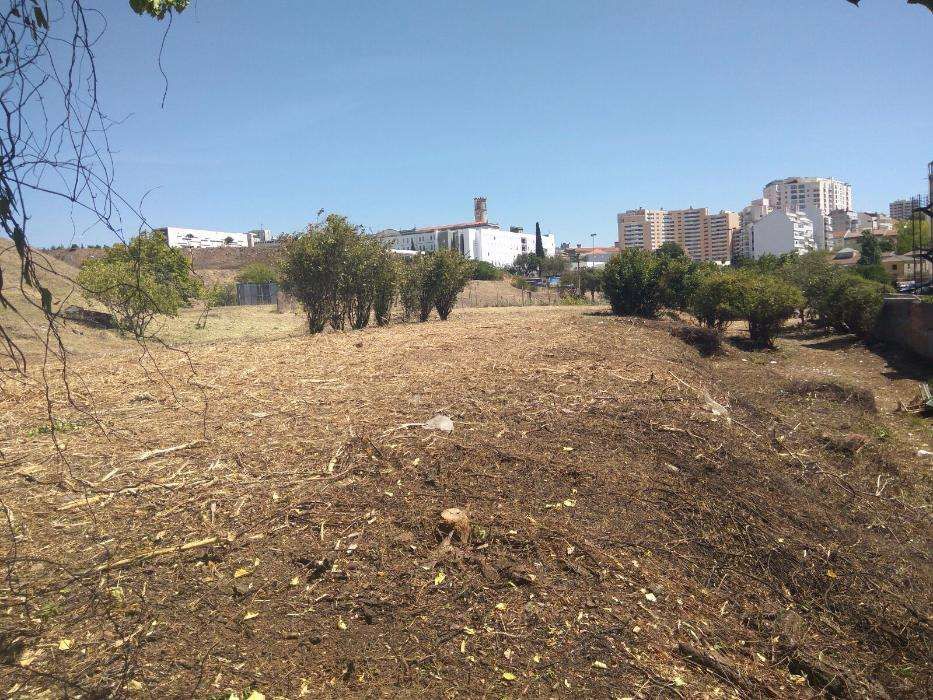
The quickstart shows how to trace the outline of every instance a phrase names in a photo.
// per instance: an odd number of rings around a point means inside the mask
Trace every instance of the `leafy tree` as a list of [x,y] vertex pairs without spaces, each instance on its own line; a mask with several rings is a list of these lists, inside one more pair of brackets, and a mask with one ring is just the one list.
[[659,259],[661,268],[660,281],[662,288],[662,294],[663,304],[671,309],[685,310],[688,306],[702,275],[700,266],[685,255],[671,254],[667,251],[660,254],[660,248],[654,254]]
[[377,324],[382,327],[390,322],[392,309],[398,296],[399,289],[400,269],[399,262],[391,257],[391,254],[380,258],[379,264],[375,267],[375,286],[374,313]]
[[476,261],[472,263],[471,275],[471,279],[476,280],[495,281],[503,279],[503,271],[500,269],[485,261]]
[[547,277],[560,275],[568,269],[568,260],[561,256],[546,256],[538,259],[539,269],[540,274]]
[[526,276],[538,271],[540,267],[540,259],[537,255],[530,253],[522,253],[517,256],[510,269],[516,274],[525,275]]
[[832,281],[820,303],[819,311],[822,318],[832,327],[839,332],[850,332],[865,338],[871,335],[881,310],[885,289],[883,285],[849,272],[840,272]]
[[603,271],[603,291],[610,303],[613,313],[619,315],[636,315],[648,317],[656,316],[663,302],[664,291],[661,282],[662,265],[659,258],[642,249],[636,248],[626,248],[610,259]]
[[684,248],[679,244],[673,241],[669,241],[664,243],[654,251],[657,256],[664,258],[683,258],[687,257]]
[[858,264],[854,266],[854,272],[865,279],[873,281],[887,287],[892,287],[894,281],[891,275],[884,268],[882,264],[868,265],[864,265]]
[[546,254],[543,245],[542,237],[540,228],[540,224],[536,222],[535,245],[535,255],[538,259],[542,259],[546,257]]
[[[424,268],[419,264],[419,259],[406,261],[401,270],[399,284],[399,296],[403,311],[405,321],[411,320],[421,309],[421,292],[422,288],[421,277]],[[432,304],[427,306],[429,315]]]
[[717,270],[701,276],[698,281],[696,289],[690,299],[689,310],[703,326],[720,331],[725,330],[729,323],[737,319],[739,311],[736,296],[738,273],[725,270]]
[[895,249],[897,253],[902,254],[908,253],[920,249],[930,249],[933,245],[931,242],[931,234],[930,221],[925,218],[918,221],[896,221],[897,243]]
[[129,0],[129,4],[133,11],[140,15],[146,14],[159,20],[164,19],[166,15],[175,12],[179,13],[185,10],[189,4],[189,0]]
[[267,284],[277,282],[277,274],[275,269],[269,264],[262,262],[254,262],[248,264],[241,269],[236,276],[236,281],[242,283]]
[[180,307],[199,294],[201,284],[192,275],[190,261],[177,250],[169,247],[163,237],[153,234],[142,234],[127,244],[114,245],[102,258],[89,259],[82,264],[77,281],[87,295],[101,303],[112,313],[121,329],[142,339],[151,321],[158,315],[176,315]]
[[859,241],[861,256],[857,264],[859,266],[874,266],[880,264],[882,251],[878,241],[870,230],[863,230],[860,236]]
[[579,291],[581,295],[590,294],[591,299],[595,301],[595,293],[602,289],[602,269],[586,267],[579,270],[572,269],[562,277],[561,282],[565,285]]
[[356,329],[367,326],[378,299],[381,307],[377,312],[377,322],[386,323],[391,306],[388,297],[394,297],[395,267],[389,251],[377,239],[366,235],[342,216],[331,214],[324,222],[309,225],[306,233],[286,239],[284,246],[281,279],[283,290],[295,297],[302,305],[307,315],[310,333],[320,333],[328,323],[335,329],[344,329],[347,324]]
[[220,282],[204,286],[201,294],[201,298],[208,307],[229,306],[236,305],[237,299],[235,285],[228,283],[220,283]]
[[795,311],[803,305],[803,296],[799,289],[791,284],[774,276],[745,272],[736,274],[735,285],[734,310],[736,317],[747,320],[749,328],[749,334],[753,344],[758,347],[773,347],[774,337],[786,321],[794,315]]
[[458,251],[442,250],[429,256],[432,266],[429,282],[434,289],[434,306],[441,320],[446,320],[454,307],[457,299],[469,280],[471,265]]

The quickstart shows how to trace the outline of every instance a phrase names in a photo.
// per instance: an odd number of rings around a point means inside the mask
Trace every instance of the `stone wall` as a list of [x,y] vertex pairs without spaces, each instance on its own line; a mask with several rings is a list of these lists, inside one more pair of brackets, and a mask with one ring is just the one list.
[[879,321],[874,332],[876,339],[908,349],[926,359],[933,361],[933,304],[922,302],[911,295],[885,298]]

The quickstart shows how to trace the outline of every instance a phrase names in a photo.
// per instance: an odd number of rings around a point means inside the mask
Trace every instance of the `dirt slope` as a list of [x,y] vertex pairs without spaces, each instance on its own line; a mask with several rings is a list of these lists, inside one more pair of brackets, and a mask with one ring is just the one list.
[[[42,433],[44,407],[33,386],[6,381],[0,488],[11,525],[3,530],[6,574],[0,586],[0,685],[15,696],[140,693],[150,697],[303,696],[812,697],[825,692],[845,697],[924,697],[930,684],[930,468],[913,453],[930,438],[929,422],[878,412],[836,376],[824,385],[799,383],[812,351],[785,340],[780,353],[751,354],[732,349],[724,359],[704,360],[658,324],[596,315],[575,307],[460,310],[447,322],[399,325],[351,333],[192,347],[187,354],[155,352],[159,372],[128,353],[108,356],[108,372],[86,365],[76,409],[60,408],[59,442],[70,463],[61,464],[50,436]],[[466,508],[472,525],[469,541],[447,540],[437,526],[442,508]],[[419,426],[436,413],[452,417],[452,434]],[[890,384],[883,361],[866,362],[864,373]],[[729,421],[714,415],[705,393],[729,409]],[[847,442],[850,432],[868,436],[867,444]],[[901,377],[892,392],[908,391],[909,380]]]

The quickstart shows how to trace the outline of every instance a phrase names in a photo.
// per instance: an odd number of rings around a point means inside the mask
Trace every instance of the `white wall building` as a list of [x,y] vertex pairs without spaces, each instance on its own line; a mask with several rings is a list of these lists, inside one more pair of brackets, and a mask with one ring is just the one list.
[[817,207],[822,213],[827,215],[834,210],[852,210],[852,189],[849,184],[832,178],[810,177],[792,177],[769,182],[763,189],[763,197],[768,199],[773,209],[794,212],[810,207]]
[[739,228],[733,240],[733,246],[732,253],[733,257],[752,258],[754,251],[754,245],[753,224],[774,211],[767,197],[754,200],[739,213]]
[[253,243],[252,233],[227,232],[176,227],[169,226],[154,230],[165,236],[169,246],[176,248],[203,248],[226,247],[251,247]]
[[781,211],[774,211],[752,224],[752,234],[753,240],[752,255],[756,260],[766,254],[779,255],[792,252],[804,253],[815,249],[813,222],[802,213]]
[[[511,265],[519,254],[535,252],[535,234],[518,230],[506,230],[486,221],[486,198],[476,198],[474,202],[474,221],[402,230],[387,229],[375,234],[381,239],[389,243],[391,248],[402,251],[432,252],[444,249],[455,249],[468,259],[484,261],[499,267]],[[542,234],[542,242],[546,255],[555,256],[556,244],[554,234]]]

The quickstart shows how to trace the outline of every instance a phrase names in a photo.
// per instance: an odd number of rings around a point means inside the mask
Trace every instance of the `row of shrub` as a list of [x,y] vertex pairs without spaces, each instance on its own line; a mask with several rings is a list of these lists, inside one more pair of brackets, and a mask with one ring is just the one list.
[[445,250],[405,260],[399,258],[377,239],[351,224],[344,216],[331,215],[321,224],[311,225],[305,233],[288,237],[284,242],[279,278],[282,289],[298,301],[306,313],[310,332],[319,333],[328,325],[335,329],[367,327],[373,317],[378,325],[390,323],[393,307],[400,301],[406,320],[416,316],[421,321],[427,321],[434,309],[442,320],[446,320],[473,271],[473,267],[456,251]]
[[603,271],[603,290],[615,314],[655,317],[664,309],[689,312],[704,326],[722,332],[732,321],[747,321],[751,342],[757,347],[771,347],[776,335],[787,320],[797,315],[844,332],[850,332],[868,338],[880,312],[886,285],[833,265],[825,251],[766,258],[734,269],[691,261],[677,244],[666,244],[654,252],[628,248],[612,258]]

